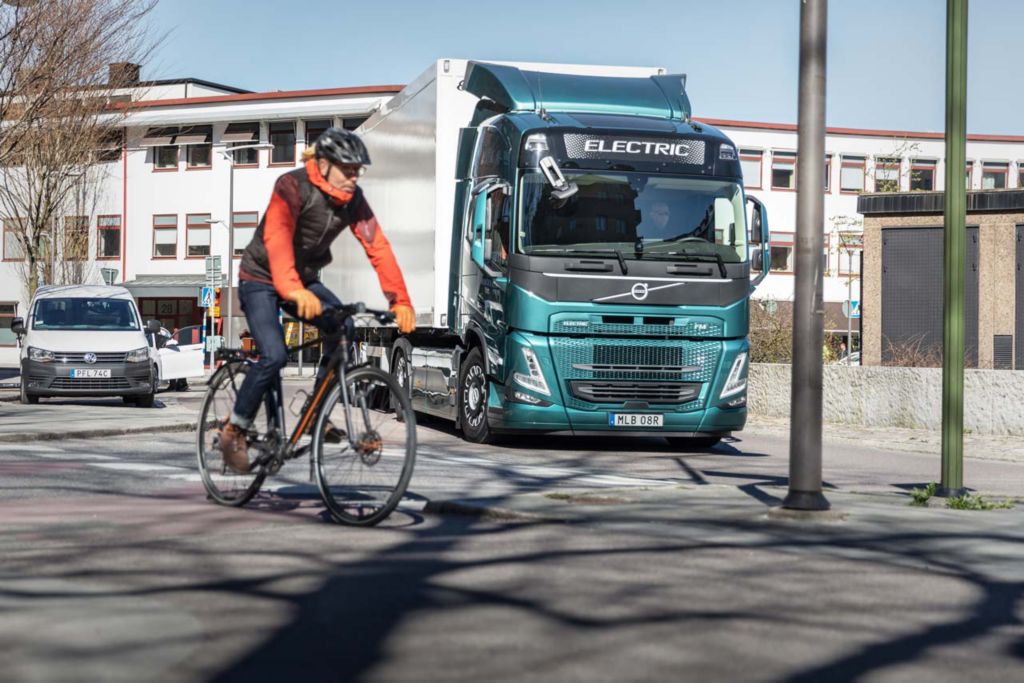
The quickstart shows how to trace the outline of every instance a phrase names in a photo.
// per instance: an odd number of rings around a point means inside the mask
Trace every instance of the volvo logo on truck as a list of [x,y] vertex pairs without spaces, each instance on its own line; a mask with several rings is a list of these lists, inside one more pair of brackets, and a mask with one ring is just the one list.
[[641,301],[647,298],[649,291],[648,284],[640,282],[633,285],[631,289],[631,293],[634,299]]
[[703,140],[689,139],[683,140],[679,139],[633,136],[627,137],[566,133],[563,138],[568,158],[581,159],[631,160],[683,163],[688,164],[703,164],[705,157],[705,144]]

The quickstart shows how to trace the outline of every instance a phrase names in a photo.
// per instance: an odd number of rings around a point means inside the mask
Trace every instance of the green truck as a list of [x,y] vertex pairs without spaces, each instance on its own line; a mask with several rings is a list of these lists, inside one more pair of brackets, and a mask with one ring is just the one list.
[[[361,183],[398,256],[417,311],[418,332],[406,337],[380,327],[362,329],[363,348],[408,387],[415,410],[453,420],[468,441],[487,442],[501,433],[660,436],[681,447],[708,447],[745,425],[748,358],[749,296],[767,272],[769,242],[765,206],[744,194],[738,150],[722,132],[692,119],[683,76],[647,68],[469,62],[441,59],[369,118],[360,129],[374,162]],[[324,277],[347,300],[379,300],[376,281],[359,250],[346,249]]]

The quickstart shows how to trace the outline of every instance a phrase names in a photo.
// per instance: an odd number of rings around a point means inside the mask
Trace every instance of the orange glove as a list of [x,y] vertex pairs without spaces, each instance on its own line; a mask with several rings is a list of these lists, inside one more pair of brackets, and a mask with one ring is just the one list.
[[395,316],[395,321],[398,328],[401,333],[406,334],[413,332],[416,328],[415,321],[415,312],[411,306],[397,304],[392,307],[392,312]]
[[310,320],[320,315],[322,311],[322,304],[318,297],[306,288],[295,290],[288,294],[287,300],[296,303],[298,316],[305,320]]

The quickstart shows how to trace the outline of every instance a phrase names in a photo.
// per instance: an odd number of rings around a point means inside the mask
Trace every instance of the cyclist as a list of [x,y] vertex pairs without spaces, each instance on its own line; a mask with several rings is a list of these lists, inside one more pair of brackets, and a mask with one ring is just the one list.
[[[260,357],[240,387],[232,415],[220,432],[220,446],[225,463],[232,469],[243,473],[249,471],[246,432],[257,412],[263,396],[288,360],[278,308],[311,322],[328,333],[336,331],[334,319],[324,314],[325,310],[342,306],[340,300],[318,280],[318,272],[332,261],[330,246],[347,226],[361,244],[375,270],[400,332],[409,333],[415,329],[415,314],[397,261],[357,181],[370,160],[365,144],[355,133],[339,128],[329,128],[303,154],[304,166],[278,177],[267,210],[242,257],[239,272],[239,299]],[[328,357],[337,345],[337,341],[325,343],[323,354]],[[317,376],[317,386],[323,380],[327,368],[321,366]]]

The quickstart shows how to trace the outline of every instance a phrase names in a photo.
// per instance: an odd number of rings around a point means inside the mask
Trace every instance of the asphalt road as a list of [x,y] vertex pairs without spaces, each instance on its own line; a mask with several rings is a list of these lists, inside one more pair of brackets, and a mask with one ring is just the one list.
[[[422,420],[417,468],[407,501],[385,525],[373,530],[344,528],[326,522],[303,461],[290,463],[250,507],[236,511],[207,503],[194,470],[192,436],[182,433],[0,445],[0,611],[0,680],[259,680],[284,677],[317,680],[901,680],[1017,679],[1024,659],[1024,540],[1017,511],[982,513],[914,510],[882,522],[867,515],[842,525],[782,526],[767,524],[723,492],[754,502],[774,500],[787,471],[787,436],[778,430],[750,431],[710,452],[679,453],[658,440],[534,439],[485,448],[463,443],[444,422]],[[618,491],[639,488],[680,494],[678,516],[633,514],[566,524],[528,524],[422,513],[426,500],[486,497],[504,501],[535,492]],[[937,457],[868,447],[845,441],[826,446],[826,479],[840,508],[849,491],[892,492],[937,478]],[[967,482],[985,492],[1021,495],[1024,465],[973,459],[967,463]]]

